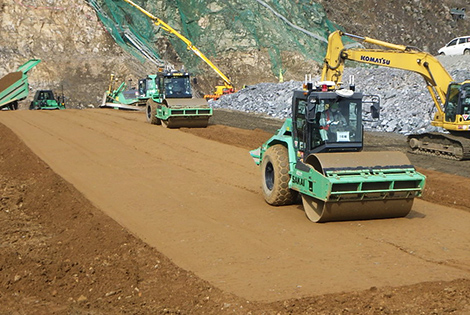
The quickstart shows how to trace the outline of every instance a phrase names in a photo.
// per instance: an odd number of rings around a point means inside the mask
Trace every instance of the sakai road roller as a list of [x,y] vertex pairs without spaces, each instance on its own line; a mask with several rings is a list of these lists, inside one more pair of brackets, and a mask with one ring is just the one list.
[[146,118],[149,123],[159,125],[170,128],[191,127],[207,127],[209,119],[213,113],[212,108],[209,107],[207,100],[200,98],[192,98],[192,94],[190,74],[184,71],[166,70],[160,72],[144,81],[139,81],[139,90],[143,93],[147,93],[146,91],[151,90],[146,105]]
[[306,215],[312,222],[320,222],[404,217],[410,212],[415,198],[421,196],[425,182],[425,176],[419,173],[410,163],[405,154],[393,151],[371,152],[362,152],[363,144],[362,110],[363,104],[368,104],[374,117],[378,118],[380,106],[376,97],[369,103],[361,92],[357,92],[352,86],[347,89],[339,88],[333,81],[324,81],[317,84],[306,82],[304,90],[294,91],[292,105],[292,118],[287,119],[279,131],[259,148],[250,152],[256,163],[260,166],[263,196],[268,204],[278,206],[294,203],[300,194]]

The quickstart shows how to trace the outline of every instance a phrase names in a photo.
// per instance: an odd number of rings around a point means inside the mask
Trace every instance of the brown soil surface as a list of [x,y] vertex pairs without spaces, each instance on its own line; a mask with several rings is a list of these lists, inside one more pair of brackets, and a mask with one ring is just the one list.
[[[397,219],[313,224],[306,219],[300,205],[275,208],[265,204],[260,193],[258,170],[247,153],[272,135],[279,122],[270,119],[218,111],[211,122],[246,128],[216,125],[203,129],[171,130],[143,123],[143,114],[108,110],[67,110],[54,112],[22,111],[0,113],[0,230],[0,314],[120,314],[190,313],[287,314],[291,313],[418,314],[470,314],[470,273],[469,188],[468,163],[410,155],[410,159],[428,177],[424,200],[417,200],[409,217]],[[391,149],[406,150],[401,135],[366,134],[366,150]]]

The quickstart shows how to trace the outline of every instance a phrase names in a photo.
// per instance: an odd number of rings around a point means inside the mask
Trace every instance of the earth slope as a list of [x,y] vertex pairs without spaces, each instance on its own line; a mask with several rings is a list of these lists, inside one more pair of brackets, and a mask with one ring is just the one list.
[[[2,126],[2,207],[3,225],[0,298],[4,313],[15,309],[20,313],[42,312],[109,313],[127,312],[216,313],[221,311],[278,313],[336,313],[346,311],[358,314],[380,312],[468,312],[468,265],[469,251],[468,212],[427,202],[433,198],[442,203],[453,204],[456,199],[468,205],[468,197],[441,188],[450,186],[457,180],[462,188],[469,187],[468,179],[425,170],[429,184],[423,201],[417,199],[411,215],[401,219],[313,224],[306,219],[299,205],[277,208],[265,205],[259,191],[259,175],[247,152],[270,136],[269,132],[212,125],[207,129],[189,130],[169,130],[143,123],[142,114],[92,110],[80,111],[67,110],[59,112],[39,112],[19,111],[2,114],[1,122],[10,128],[23,140],[23,144],[6,128]],[[396,139],[373,139],[367,141],[391,145]],[[230,144],[219,143],[222,134],[231,139]]]

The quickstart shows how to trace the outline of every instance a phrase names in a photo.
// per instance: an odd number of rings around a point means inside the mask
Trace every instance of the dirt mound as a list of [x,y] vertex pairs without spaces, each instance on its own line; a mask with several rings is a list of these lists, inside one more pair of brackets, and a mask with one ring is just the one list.
[[[457,313],[462,314],[470,312],[470,282],[466,279],[443,282],[429,282],[399,287],[372,287],[368,290],[321,295],[299,299],[282,300],[270,303],[253,302],[224,292],[175,265],[166,257],[134,236],[98,209],[70,184],[57,175],[5,126],[0,124],[1,139],[0,144],[0,226],[1,234],[0,257],[0,314],[34,314],[93,314],[218,313],[227,311],[240,314],[253,313],[276,314],[304,313],[313,314],[335,314],[345,312],[356,314],[389,313]],[[233,139],[230,144],[245,148],[253,148],[271,134],[258,130],[241,130],[231,127],[214,125],[208,128],[185,130],[200,136],[227,143],[227,138]],[[442,187],[452,187],[456,177],[423,170],[428,176],[428,189],[424,197],[446,204],[453,204],[457,196],[449,191],[443,191]],[[463,205],[470,204],[468,198],[463,194],[459,199]],[[458,178],[459,185],[468,185],[468,178]]]

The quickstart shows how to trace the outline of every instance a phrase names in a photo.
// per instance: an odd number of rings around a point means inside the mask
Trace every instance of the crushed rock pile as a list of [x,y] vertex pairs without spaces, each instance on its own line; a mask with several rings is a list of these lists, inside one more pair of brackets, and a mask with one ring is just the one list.
[[[443,131],[430,125],[435,109],[432,99],[421,76],[413,72],[396,69],[382,68],[346,68],[342,80],[347,83],[349,76],[353,75],[357,90],[366,94],[379,95],[381,102],[380,119],[372,119],[368,107],[363,108],[363,118],[365,131],[393,132],[407,135],[413,133],[420,133],[434,131]],[[267,115],[274,118],[283,119],[291,117],[291,100],[293,91],[302,87],[302,81],[290,81],[281,83],[263,83],[247,87],[234,94],[224,95],[218,101],[210,101],[212,108],[220,108]],[[470,78],[470,56],[444,56],[438,58],[457,83]],[[315,76],[315,81],[321,78]]]

